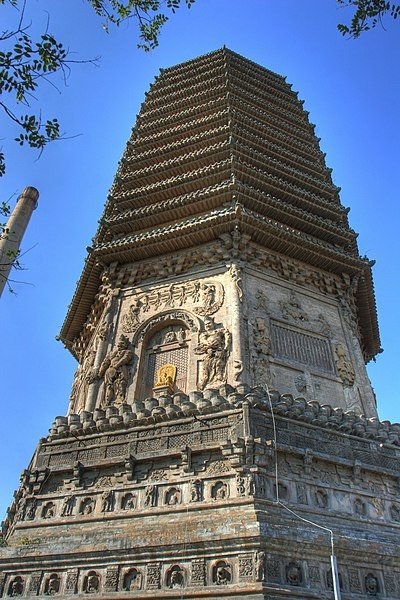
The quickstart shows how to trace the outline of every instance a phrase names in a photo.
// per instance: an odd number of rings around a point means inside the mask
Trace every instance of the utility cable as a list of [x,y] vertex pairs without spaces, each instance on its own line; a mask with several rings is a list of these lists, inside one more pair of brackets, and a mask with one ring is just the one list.
[[266,383],[263,387],[268,399],[271,415],[273,428],[274,442],[275,481],[275,492],[276,498],[275,503],[290,513],[298,519],[315,527],[324,530],[330,534],[331,552],[330,558],[331,562],[332,576],[335,600],[341,600],[340,586],[339,582],[336,558],[334,551],[334,536],[333,532],[330,528],[321,525],[303,517],[287,506],[280,500],[279,495],[278,449],[277,446],[277,432],[275,416],[268,386]]

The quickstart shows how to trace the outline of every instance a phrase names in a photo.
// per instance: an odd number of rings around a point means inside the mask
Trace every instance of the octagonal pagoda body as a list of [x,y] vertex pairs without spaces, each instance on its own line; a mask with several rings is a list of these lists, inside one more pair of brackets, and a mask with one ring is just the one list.
[[[333,598],[328,527],[336,537],[343,598],[374,596],[400,598],[398,537],[400,506],[397,502],[400,459],[398,426],[378,421],[374,395],[364,366],[380,349],[370,262],[359,255],[354,234],[303,104],[286,80],[225,48],[160,72],[146,96],[121,162],[60,336],[79,362],[66,417],[57,417],[48,438],[42,440],[22,480],[3,527],[7,544],[0,557],[1,592],[5,597],[42,595],[159,598]],[[299,517],[323,526],[304,525]]]

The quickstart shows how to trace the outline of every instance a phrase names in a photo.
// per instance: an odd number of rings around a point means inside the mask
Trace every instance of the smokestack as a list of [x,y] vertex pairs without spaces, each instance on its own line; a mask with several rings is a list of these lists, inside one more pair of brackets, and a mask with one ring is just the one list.
[[8,278],[14,261],[18,256],[19,248],[33,211],[36,209],[39,196],[38,190],[33,187],[26,187],[19,197],[6,225],[3,233],[0,237],[0,297]]

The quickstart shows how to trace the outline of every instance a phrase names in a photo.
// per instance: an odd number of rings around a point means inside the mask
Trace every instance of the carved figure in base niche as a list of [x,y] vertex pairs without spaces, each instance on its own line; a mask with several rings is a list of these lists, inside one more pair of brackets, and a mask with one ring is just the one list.
[[176,505],[181,503],[181,491],[177,488],[171,488],[166,492],[165,499],[165,503],[168,505]]
[[145,492],[144,507],[152,507],[156,505],[156,486],[152,484],[146,487]]
[[265,552],[261,551],[256,551],[254,556],[254,560],[256,576],[256,581],[264,581],[265,579],[265,558],[266,560]]
[[204,324],[205,330],[199,334],[199,343],[194,352],[199,355],[204,355],[202,376],[198,388],[203,389],[208,385],[214,384],[219,385],[226,382],[226,367],[231,345],[231,335],[229,331],[223,328],[219,329],[215,328],[214,320],[211,318],[204,318]]
[[130,348],[130,344],[128,340],[125,336],[121,336],[119,340],[116,348],[107,355],[102,364],[99,372],[99,376],[104,378],[104,396],[102,406],[108,406],[117,403],[122,403],[125,398],[129,374],[129,366],[132,362],[134,358],[134,353]]
[[370,596],[375,596],[378,594],[379,590],[379,586],[378,579],[371,573],[370,573],[366,576],[365,581],[365,587],[367,594],[372,595]]
[[113,501],[114,497],[113,492],[112,490],[107,490],[102,493],[101,500],[101,512],[111,512],[113,509]]
[[45,587],[45,594],[48,595],[57,595],[60,589],[60,579],[58,575],[54,574],[52,574],[47,581]]
[[294,563],[290,563],[286,568],[286,579],[289,584],[294,586],[298,586],[301,584],[302,580],[302,576],[301,567],[297,565]]
[[222,500],[227,498],[228,496],[228,487],[226,483],[221,481],[217,481],[212,487],[211,492],[211,497],[215,500]]
[[12,597],[22,596],[23,594],[24,587],[23,585],[23,581],[21,577],[16,577],[11,583],[9,588],[9,592],[8,595]]
[[338,374],[342,381],[344,385],[351,387],[355,381],[355,371],[353,366],[347,358],[346,351],[342,344],[336,344],[335,351],[337,358],[335,362]]
[[37,501],[35,499],[31,499],[26,510],[26,519],[29,520],[33,520],[35,517],[37,505]]
[[202,484],[201,480],[196,480],[191,482],[190,491],[190,501],[193,502],[197,502],[202,500]]
[[213,582],[217,585],[226,585],[230,584],[232,579],[231,568],[229,564],[224,561],[219,561],[215,566],[213,570],[214,571],[213,576]]
[[75,496],[67,496],[65,497],[64,497],[61,509],[61,516],[71,516],[73,511],[73,509],[75,502]]
[[142,581],[142,576],[140,571],[135,568],[131,568],[126,574],[124,578],[123,587],[124,591],[131,591],[141,589]]
[[100,583],[100,578],[96,572],[94,571],[90,571],[87,576],[84,588],[85,593],[96,593],[99,591]]
[[136,507],[136,498],[133,494],[129,493],[127,493],[123,498],[121,504],[121,509],[124,510],[134,510]]
[[18,508],[16,518],[21,521],[25,520],[28,504],[28,499],[26,498],[21,498],[18,504]]
[[172,567],[167,575],[167,586],[172,589],[181,588],[185,587],[185,574],[183,569],[177,565]]

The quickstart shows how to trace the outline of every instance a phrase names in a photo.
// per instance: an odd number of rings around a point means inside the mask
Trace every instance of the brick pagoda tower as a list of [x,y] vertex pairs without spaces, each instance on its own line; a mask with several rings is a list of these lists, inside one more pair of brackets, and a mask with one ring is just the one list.
[[0,552],[0,593],[2,597],[56,595],[60,597],[143,598],[312,599],[333,598],[330,533],[332,529],[343,598],[400,598],[399,502],[400,426],[378,421],[374,395],[364,366],[380,349],[370,261],[359,255],[354,234],[302,102],[283,78],[225,48],[161,72],[149,90],[123,156],[60,336],[79,362],[66,416],[57,417],[47,438],[41,440],[3,524],[6,545]]

